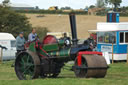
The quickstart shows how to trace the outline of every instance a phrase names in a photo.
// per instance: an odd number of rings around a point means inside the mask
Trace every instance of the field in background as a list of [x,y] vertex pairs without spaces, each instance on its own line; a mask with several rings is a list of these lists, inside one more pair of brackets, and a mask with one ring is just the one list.
[[[45,14],[44,17],[36,17],[41,15],[39,14],[26,14],[26,15],[29,19],[29,20],[33,27],[41,26],[42,27],[46,27],[50,30],[48,31],[55,32],[70,32],[70,28],[69,17],[68,15],[53,15]],[[77,27],[78,37],[83,39],[88,37],[89,35],[88,30],[95,30],[96,28],[97,22],[106,22],[106,16],[95,16],[81,15],[77,15],[76,19],[77,21],[76,20],[77,24]],[[120,17],[120,21],[123,22],[128,22],[128,17]]]
[[3,64],[0,64],[0,85],[127,85],[128,83],[128,64],[124,63],[116,63],[112,65],[110,65],[110,69],[109,67],[107,75],[105,78],[98,78],[100,79],[92,78],[87,78],[89,79],[81,78],[76,78],[73,72],[68,70],[62,69],[62,71],[58,78],[53,79],[53,78],[40,79],[32,80],[21,80],[23,81],[18,80],[15,74],[14,69],[15,68],[11,67],[12,61],[8,61],[10,62],[3,62]]

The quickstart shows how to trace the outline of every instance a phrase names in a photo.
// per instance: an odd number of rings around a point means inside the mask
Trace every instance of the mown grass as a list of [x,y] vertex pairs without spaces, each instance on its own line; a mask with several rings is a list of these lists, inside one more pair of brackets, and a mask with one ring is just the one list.
[[22,80],[22,81],[17,79],[16,74],[15,76],[14,68],[11,67],[12,61],[8,61],[10,62],[3,62],[3,64],[0,64],[0,85],[128,85],[128,64],[124,63],[116,63],[112,65],[110,65],[110,69],[109,67],[108,72],[105,78],[97,78],[99,79],[93,78],[86,79],[84,78],[76,78],[73,72],[68,70],[62,69],[62,71],[58,78],[53,79],[53,78],[40,79],[30,80]]

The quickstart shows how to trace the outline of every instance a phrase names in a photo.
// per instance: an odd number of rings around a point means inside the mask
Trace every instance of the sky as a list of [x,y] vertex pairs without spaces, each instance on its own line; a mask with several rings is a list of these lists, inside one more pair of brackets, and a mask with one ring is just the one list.
[[[47,9],[51,6],[58,6],[59,8],[62,7],[69,6],[74,9],[76,9],[85,8],[86,6],[95,5],[96,4],[96,0],[10,0],[11,3],[19,3],[26,4],[31,6],[35,6],[33,7],[38,6],[39,6],[39,8],[43,9]],[[128,6],[128,0],[122,0],[123,2],[122,1],[121,6]],[[1,3],[3,0],[0,0]]]

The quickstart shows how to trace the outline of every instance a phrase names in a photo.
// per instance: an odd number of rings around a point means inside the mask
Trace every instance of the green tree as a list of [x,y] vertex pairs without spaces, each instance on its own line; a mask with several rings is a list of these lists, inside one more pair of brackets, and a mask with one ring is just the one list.
[[106,3],[113,4],[114,6],[114,11],[116,11],[117,7],[121,5],[119,4],[122,3],[122,0],[105,0]]
[[6,32],[11,33],[16,37],[19,33],[19,32],[23,31],[25,34],[25,38],[27,38],[28,34],[31,30],[32,28],[31,24],[29,24],[28,18],[24,15],[19,14],[13,11],[8,8],[4,7],[1,6],[0,9],[0,32]]
[[10,1],[11,0],[4,0],[2,3],[3,6],[6,7],[7,7]]
[[34,27],[35,30],[36,28],[36,32],[41,42],[43,39],[43,38],[48,34],[46,33],[50,31],[46,29],[48,28],[44,27]]
[[91,4],[89,8],[95,8],[97,6],[92,5]]
[[96,4],[98,8],[102,8],[105,7],[105,3],[104,0],[97,0],[97,4]]
[[35,9],[38,10],[39,10],[39,6],[36,6]]

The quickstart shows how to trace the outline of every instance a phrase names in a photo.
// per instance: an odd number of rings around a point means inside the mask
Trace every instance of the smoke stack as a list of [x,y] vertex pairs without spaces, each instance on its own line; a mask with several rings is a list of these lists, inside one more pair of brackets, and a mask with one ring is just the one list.
[[72,36],[73,47],[74,46],[78,45],[77,44],[77,40],[78,42],[77,36],[76,23],[75,13],[70,13],[69,15],[71,28]]

